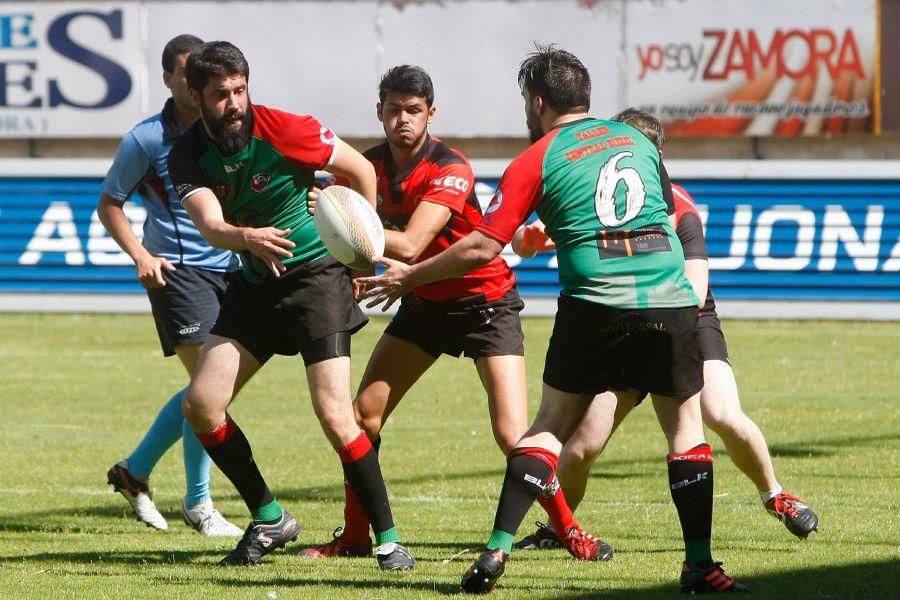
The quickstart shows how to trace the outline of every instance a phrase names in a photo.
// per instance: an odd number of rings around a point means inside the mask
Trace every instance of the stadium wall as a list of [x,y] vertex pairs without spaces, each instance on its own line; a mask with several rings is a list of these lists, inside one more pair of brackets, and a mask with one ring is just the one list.
[[[694,196],[704,222],[710,256],[710,279],[725,318],[781,318],[900,319],[900,161],[674,161],[667,163],[671,176]],[[136,280],[130,260],[107,235],[94,212],[107,160],[11,160],[0,163],[0,311],[141,312],[149,310],[145,295]],[[516,272],[529,315],[553,314],[558,290],[555,254],[549,253],[524,261],[506,249],[504,256]],[[486,205],[508,160],[474,160],[479,200]],[[145,216],[142,206],[128,202],[126,211],[138,236]]]

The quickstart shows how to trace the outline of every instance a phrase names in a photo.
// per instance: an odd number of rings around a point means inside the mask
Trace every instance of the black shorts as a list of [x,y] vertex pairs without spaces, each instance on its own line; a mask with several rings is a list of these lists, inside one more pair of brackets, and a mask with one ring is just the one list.
[[721,323],[716,314],[701,314],[698,320],[698,342],[702,361],[713,360],[723,361],[730,364],[726,341],[721,327]]
[[258,285],[247,282],[239,271],[230,277],[219,317],[210,333],[237,341],[253,355],[260,363],[264,363],[275,354],[292,356],[300,353],[306,365],[340,356],[349,356],[349,335],[361,329],[368,321],[353,297],[353,289],[349,269],[330,256],[290,269],[278,278]]
[[700,355],[697,340],[697,307],[625,310],[614,308],[562,295],[559,299],[556,319],[546,358],[543,379],[547,385],[564,392],[594,395],[610,389],[663,395],[678,398],[687,398],[701,390],[703,385]]
[[403,298],[397,313],[385,330],[385,334],[410,342],[436,358],[443,354],[457,357],[461,354],[476,360],[482,357],[504,355],[524,355],[524,338],[519,314],[524,305],[514,286],[500,299],[490,302],[481,297],[441,303],[430,302],[409,294]]
[[148,288],[147,292],[161,346],[165,357],[174,355],[176,346],[190,344],[203,344],[217,318],[226,287],[227,273],[219,272],[195,267],[177,266],[174,271],[162,271],[166,285],[158,288]]

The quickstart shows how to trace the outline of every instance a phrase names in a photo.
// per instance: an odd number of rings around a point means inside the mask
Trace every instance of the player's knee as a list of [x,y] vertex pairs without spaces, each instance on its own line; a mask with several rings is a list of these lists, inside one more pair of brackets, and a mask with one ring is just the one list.
[[735,414],[722,410],[716,411],[707,411],[703,412],[703,420],[704,424],[720,437],[732,437],[740,433],[743,414]]
[[376,439],[380,432],[383,424],[382,419],[380,415],[367,415],[357,414],[357,422],[359,426],[366,434],[371,439]]
[[560,454],[560,464],[565,463],[568,468],[578,471],[583,471],[589,469],[599,453],[599,450],[593,448],[575,439],[573,439],[564,445]]

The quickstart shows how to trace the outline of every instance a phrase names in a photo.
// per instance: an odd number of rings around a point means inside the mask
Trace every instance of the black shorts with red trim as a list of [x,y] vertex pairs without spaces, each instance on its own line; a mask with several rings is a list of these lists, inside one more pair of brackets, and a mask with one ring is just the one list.
[[353,288],[349,269],[330,256],[296,266],[279,277],[257,285],[245,280],[239,272],[230,277],[219,317],[210,333],[237,341],[253,355],[260,363],[264,363],[275,354],[292,356],[300,353],[306,366],[330,358],[350,355],[349,335],[361,329],[368,321],[353,297]]
[[718,316],[714,313],[710,314],[705,314],[701,312],[698,322],[698,340],[702,361],[713,360],[718,360],[730,364],[727,346]]
[[619,309],[562,295],[558,302],[558,311],[546,358],[543,379],[546,384],[563,392],[594,395],[610,389],[663,395],[678,398],[687,398],[700,391],[703,385],[701,361],[697,338],[697,307],[638,309]]
[[172,271],[163,270],[162,275],[167,285],[147,289],[147,293],[164,356],[173,356],[178,345],[203,344],[217,319],[226,289],[227,273],[194,267],[179,265]]
[[524,306],[515,286],[499,299],[489,302],[481,296],[448,302],[429,302],[411,294],[404,296],[397,313],[385,330],[385,334],[414,344],[436,359],[443,353],[457,358],[462,354],[474,360],[489,356],[512,355],[524,356],[524,338],[519,314]]

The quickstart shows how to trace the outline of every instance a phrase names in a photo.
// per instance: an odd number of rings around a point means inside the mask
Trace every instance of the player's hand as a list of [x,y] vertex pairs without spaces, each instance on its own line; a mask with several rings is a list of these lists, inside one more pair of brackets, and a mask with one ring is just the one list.
[[369,287],[363,280],[363,278],[375,276],[375,269],[373,268],[365,270],[350,270],[354,291],[354,299],[358,302],[365,298],[364,294]]
[[366,305],[368,309],[383,303],[382,312],[390,308],[397,300],[410,291],[412,286],[410,280],[414,268],[405,263],[383,257],[374,257],[373,262],[387,267],[386,271],[380,275],[360,278],[359,282],[367,287],[360,298],[374,298],[371,302]]
[[319,193],[322,189],[315,186],[309,188],[307,196],[307,210],[310,215],[314,215],[317,201]]
[[291,249],[295,247],[295,243],[285,237],[291,233],[290,229],[283,230],[272,227],[248,228],[243,229],[245,248],[262,260],[267,267],[277,277],[287,269],[278,257],[289,258],[293,256]]
[[164,270],[171,272],[175,271],[175,267],[166,258],[153,256],[148,254],[145,258],[138,259],[135,265],[138,280],[145,289],[162,287],[166,285],[162,272]]
[[525,226],[523,230],[523,246],[528,249],[538,252],[542,252],[552,250],[556,248],[554,243],[545,232],[545,225],[540,221],[536,221]]

